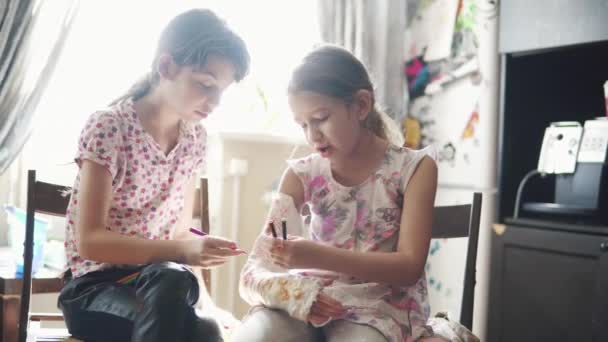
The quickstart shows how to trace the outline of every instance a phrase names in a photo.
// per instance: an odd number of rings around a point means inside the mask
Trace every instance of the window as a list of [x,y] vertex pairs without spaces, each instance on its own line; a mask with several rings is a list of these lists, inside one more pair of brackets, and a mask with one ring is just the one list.
[[34,133],[24,150],[24,162],[27,167],[38,169],[45,180],[71,185],[77,169],[65,165],[71,163],[76,150],[78,136],[87,118],[93,111],[102,108],[125,91],[149,69],[160,31],[173,16],[190,8],[203,6],[213,10],[246,40],[252,59],[250,75],[242,83],[232,86],[224,95],[221,104],[204,124],[210,132],[224,131],[256,133],[303,138],[301,131],[292,121],[286,98],[286,86],[292,68],[307,51],[320,41],[317,17],[316,1],[307,0],[289,1],[239,1],[235,0],[173,1],[111,0],[107,1],[83,1],[55,73],[38,107],[35,119]]

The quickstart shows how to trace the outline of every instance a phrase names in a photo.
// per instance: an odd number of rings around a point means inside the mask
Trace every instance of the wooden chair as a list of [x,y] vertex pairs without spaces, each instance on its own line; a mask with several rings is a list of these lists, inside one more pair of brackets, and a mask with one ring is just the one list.
[[[199,184],[199,188],[196,189],[196,194],[195,194],[193,218],[199,218],[201,222],[201,230],[209,235],[210,230],[209,207],[209,199],[208,195],[209,191],[207,178],[200,178]],[[203,281],[204,281],[207,292],[211,295],[211,272],[207,269],[203,269],[202,272]]]
[[[18,342],[33,341],[27,337],[30,320],[39,323],[44,320],[62,320],[61,315],[55,314],[33,314],[29,312],[32,287],[32,271],[34,240],[34,216],[36,212],[57,216],[65,216],[68,203],[69,203],[69,196],[64,195],[69,188],[36,181],[36,172],[31,169],[28,173],[26,228],[24,247],[24,263],[22,287],[20,304],[18,334]],[[59,278],[56,282],[60,283]]]
[[[61,314],[30,313],[30,303],[33,282],[32,273],[34,238],[34,213],[41,213],[49,215],[65,217],[70,197],[68,193],[71,188],[37,181],[35,170],[28,170],[26,233],[24,245],[24,267],[19,316],[18,337],[18,342],[34,341],[61,341],[68,337],[60,332],[51,330],[45,330],[45,337],[41,334],[31,335],[28,340],[28,329],[31,321],[37,326],[32,328],[38,329],[41,321],[63,321]],[[207,179],[202,178],[195,199],[193,217],[200,217],[203,231],[209,234],[208,187]],[[206,288],[210,290],[210,273],[206,269],[202,275]],[[57,284],[61,284],[61,279],[56,279]]]
[[432,238],[451,238],[468,237],[468,242],[463,293],[460,318],[460,323],[472,331],[472,326],[474,299],[474,294],[476,282],[476,264],[478,244],[482,198],[482,194],[477,192],[473,194],[473,200],[471,204],[464,205],[442,206],[435,207],[433,211],[433,225]]

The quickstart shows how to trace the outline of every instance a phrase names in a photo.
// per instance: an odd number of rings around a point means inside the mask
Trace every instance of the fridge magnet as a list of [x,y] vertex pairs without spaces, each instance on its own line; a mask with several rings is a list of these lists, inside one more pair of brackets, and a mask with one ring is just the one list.
[[478,104],[477,106],[476,104],[475,108],[470,115],[464,128],[461,134],[461,139],[464,140],[470,139],[475,137],[476,130],[476,126],[479,122]]
[[405,141],[404,145],[409,148],[416,149],[419,147],[422,139],[421,125],[419,120],[410,116],[409,116],[404,119],[402,126],[403,128],[403,133],[405,137]]
[[450,166],[454,166],[456,152],[456,148],[451,142],[447,142],[443,147],[439,153],[439,162],[446,162],[450,164]]
[[424,94],[424,90],[429,82],[431,78],[431,76],[428,68],[422,57],[418,56],[406,62],[405,67],[405,75],[407,80],[408,90],[409,97],[410,101]]

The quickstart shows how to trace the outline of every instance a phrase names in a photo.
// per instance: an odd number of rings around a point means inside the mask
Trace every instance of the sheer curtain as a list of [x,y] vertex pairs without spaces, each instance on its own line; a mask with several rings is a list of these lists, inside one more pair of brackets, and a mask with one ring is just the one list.
[[[52,7],[41,1],[25,1],[4,1],[0,6],[0,49],[1,53],[0,58],[0,175],[4,172],[17,155],[30,134],[31,120],[40,98],[53,72],[70,28],[78,1],[59,1]],[[43,30],[45,39],[42,39]]]
[[376,96],[378,103],[386,112],[394,118],[398,118],[404,114],[405,90],[405,79],[403,75],[404,42],[406,25],[407,5],[406,0],[377,0],[373,1],[361,0],[318,0],[321,36],[325,42],[341,45],[352,52],[364,62],[371,74],[376,88]]
[[[64,0],[50,1],[25,0],[21,1],[1,1],[0,6],[0,180],[0,204],[11,203],[23,203],[26,198],[21,198],[23,178],[22,171],[22,161],[16,159],[32,132],[32,123],[41,98],[51,77],[56,70],[57,62],[61,54],[79,4],[78,0]],[[6,222],[3,209],[0,213],[0,238],[0,245],[6,243]]]

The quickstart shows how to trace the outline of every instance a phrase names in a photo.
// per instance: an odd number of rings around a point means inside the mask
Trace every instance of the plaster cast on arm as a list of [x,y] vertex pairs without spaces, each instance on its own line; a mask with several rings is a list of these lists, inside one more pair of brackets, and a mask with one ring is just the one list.
[[[272,239],[272,235],[265,228],[257,239],[246,263],[241,273],[239,288],[241,297],[251,305],[263,305],[268,307],[281,309],[289,313],[292,317],[305,321],[308,316],[311,307],[321,288],[320,282],[315,279],[293,274],[289,274],[287,270],[272,263],[267,255],[269,251],[263,251],[260,247],[260,239]],[[281,219],[286,219],[289,235],[305,236],[301,216],[294,206],[293,199],[287,195],[279,193],[272,200],[268,222],[273,221],[277,230],[278,238],[281,238]]]

